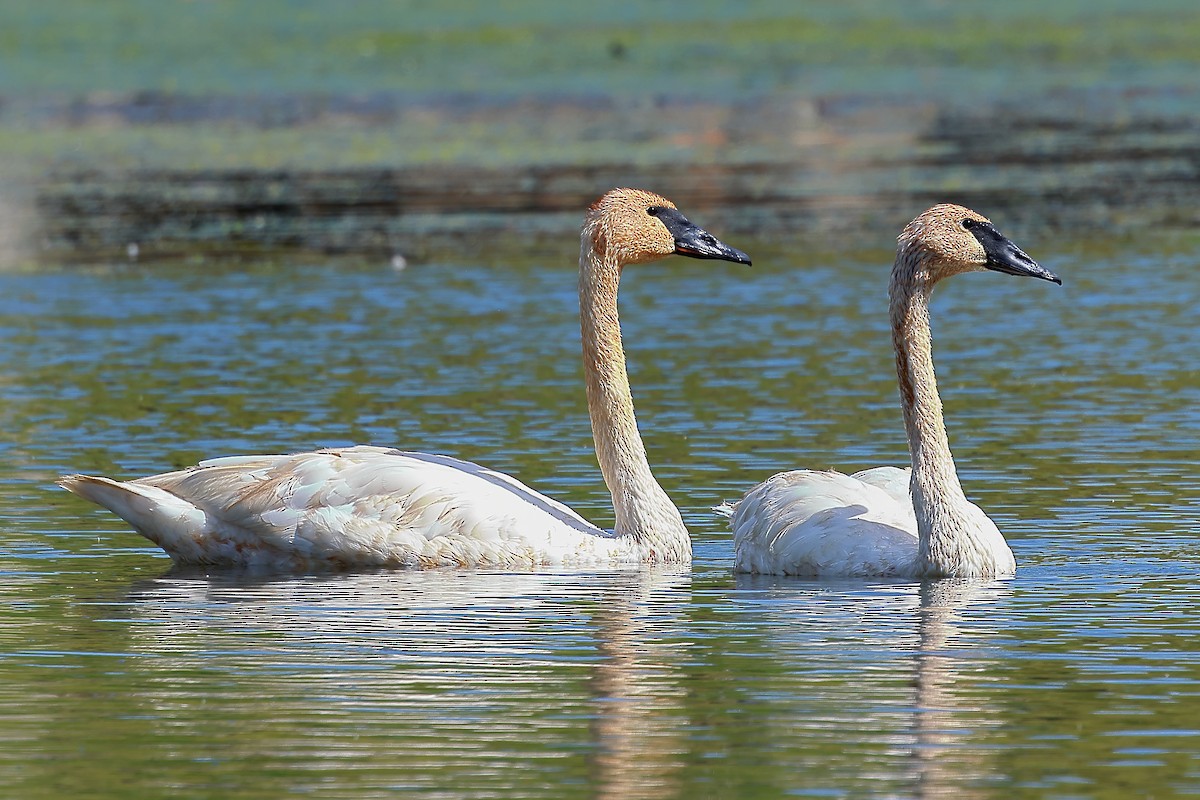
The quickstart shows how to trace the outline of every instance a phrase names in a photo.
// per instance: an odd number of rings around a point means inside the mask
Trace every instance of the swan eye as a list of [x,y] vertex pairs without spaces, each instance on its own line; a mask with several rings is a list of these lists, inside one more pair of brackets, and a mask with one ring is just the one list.
[[976,221],[972,219],[968,218],[964,218],[961,223],[962,227],[966,230],[971,230],[976,225]]

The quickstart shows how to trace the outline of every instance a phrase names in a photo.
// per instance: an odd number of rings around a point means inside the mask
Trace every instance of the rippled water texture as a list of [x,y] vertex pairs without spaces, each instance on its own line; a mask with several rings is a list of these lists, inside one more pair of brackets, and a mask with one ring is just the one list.
[[[577,798],[1161,798],[1200,794],[1200,473],[1200,281],[1200,6],[1192,0],[1013,0],[1004,4],[662,0],[651,3],[501,3],[5,0],[0,48],[0,798]],[[580,210],[608,187],[633,184],[663,192],[715,234],[754,255],[754,268],[681,260],[626,270],[621,303],[634,392],[651,462],[695,535],[693,568],[572,573],[394,572],[298,577],[179,574],[123,522],[52,485],[64,471],[138,477],[210,456],[368,442],[454,454],[510,473],[609,527],[612,510],[594,460],[581,383],[574,268]],[[1004,582],[811,581],[733,577],[730,535],[708,508],[782,468],[860,468],[906,460],[886,324],[886,277],[898,228],[932,201],[971,204],[1064,280],[1063,287],[988,273],[957,278],[934,298],[935,355],[962,484],[1011,540],[1020,572]]]
[[884,317],[888,235],[869,235],[878,248],[834,254],[777,250],[770,242],[734,241],[754,254],[755,267],[681,260],[627,270],[621,301],[634,389],[652,463],[696,535],[695,569],[566,574],[390,573],[263,579],[170,575],[168,561],[115,518],[52,487],[61,471],[97,471],[127,477],[189,463],[202,456],[366,441],[453,453],[508,471],[609,526],[612,514],[591,453],[580,378],[572,259],[489,266],[443,262],[399,270],[363,263],[261,264],[238,270],[193,266],[0,275],[0,563],[5,622],[0,629],[0,794],[13,797],[383,797],[407,790],[442,797],[1162,797],[1200,792],[1200,676],[1196,534],[1200,505],[1196,316],[1200,244],[1185,237],[1126,243],[1027,234],[997,223],[1064,279],[1064,287],[992,274],[958,277],[934,299],[935,353],[963,484],[1008,535],[1020,564],[1016,579],[997,583],[872,583],[733,578],[729,535],[706,508],[778,469],[798,465],[855,468],[905,459]]

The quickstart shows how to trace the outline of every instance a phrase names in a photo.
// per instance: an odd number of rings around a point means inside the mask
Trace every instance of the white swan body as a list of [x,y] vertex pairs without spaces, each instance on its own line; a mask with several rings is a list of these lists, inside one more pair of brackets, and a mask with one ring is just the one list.
[[[924,568],[920,558],[918,526],[909,488],[911,470],[887,466],[847,475],[833,471],[796,470],[778,474],[752,489],[734,508],[731,523],[735,532],[736,572],[808,576],[866,577],[914,577],[937,574]],[[995,525],[976,505],[965,500],[964,513],[970,517],[973,545],[962,552],[956,575],[1010,575],[1016,570],[1012,552]]]
[[451,457],[364,446],[288,455],[236,456],[205,461],[190,469],[123,482],[85,475],[65,476],[58,483],[76,494],[111,510],[168,553],[177,564],[298,570],[362,567],[435,567],[462,566],[518,568],[690,561],[690,539],[678,511],[652,476],[635,422],[615,302],[621,267],[677,254],[749,263],[749,258],[687,221],[668,200],[644,191],[621,189],[607,193],[589,209],[582,234],[580,269],[581,324],[588,398],[598,458],[616,510],[616,529],[610,533],[590,524],[565,506],[500,473]]
[[986,219],[960,206],[938,205],[918,216],[901,234],[890,288],[892,325],[901,398],[912,461],[912,468],[878,467],[849,476],[836,472],[804,470],[780,473],[750,490],[737,504],[718,509],[732,516],[736,572],[810,576],[976,577],[1012,575],[1015,571],[1014,555],[994,523],[962,493],[948,444],[933,370],[927,299],[938,281],[956,273],[987,269],[1061,282],[998,232]]
[[181,563],[293,570],[357,567],[421,568],[467,566],[514,568],[632,563],[653,560],[649,547],[593,526],[565,506],[503,474],[451,457],[363,446],[288,455],[231,457],[202,461],[196,468],[125,482],[80,475],[67,486],[78,495],[112,510]]

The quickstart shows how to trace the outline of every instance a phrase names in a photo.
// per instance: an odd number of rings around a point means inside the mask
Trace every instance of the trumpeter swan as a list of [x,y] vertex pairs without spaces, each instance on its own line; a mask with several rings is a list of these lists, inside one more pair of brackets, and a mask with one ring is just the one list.
[[891,326],[900,394],[912,468],[879,467],[848,476],[837,472],[803,470],[780,473],[751,489],[738,504],[718,509],[732,516],[736,572],[817,576],[1009,576],[1016,570],[1012,552],[993,522],[963,495],[947,440],[932,361],[928,303],[936,283],[955,274],[987,269],[1013,275],[1035,277],[1061,284],[1061,280],[1029,257],[982,216],[961,206],[945,204],[930,208],[910,222],[900,234],[889,289]]
[[112,510],[181,564],[301,570],[356,566],[419,567],[460,566],[519,567],[690,561],[690,538],[679,513],[651,473],[636,424],[623,351],[617,308],[618,283],[623,266],[653,261],[673,254],[750,264],[748,255],[723,243],[685,218],[671,201],[645,191],[618,188],[605,194],[588,209],[581,233],[579,292],[586,392],[599,464],[615,507],[615,531],[597,528],[563,505],[503,474],[451,457],[364,446],[285,455],[235,456],[204,461],[189,469],[124,482],[83,475],[64,476],[58,483],[78,495]]

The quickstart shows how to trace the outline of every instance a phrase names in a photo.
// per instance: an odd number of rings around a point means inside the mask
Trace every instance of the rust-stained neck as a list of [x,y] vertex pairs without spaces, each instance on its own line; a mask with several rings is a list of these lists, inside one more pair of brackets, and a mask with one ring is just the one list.
[[609,244],[614,231],[605,227],[605,219],[593,208],[582,231],[579,280],[580,315],[586,391],[598,462],[612,498],[616,517],[615,532],[649,549],[648,560],[687,560],[690,556],[690,539],[678,511],[652,475],[636,422],[622,343],[616,298],[622,267]]

